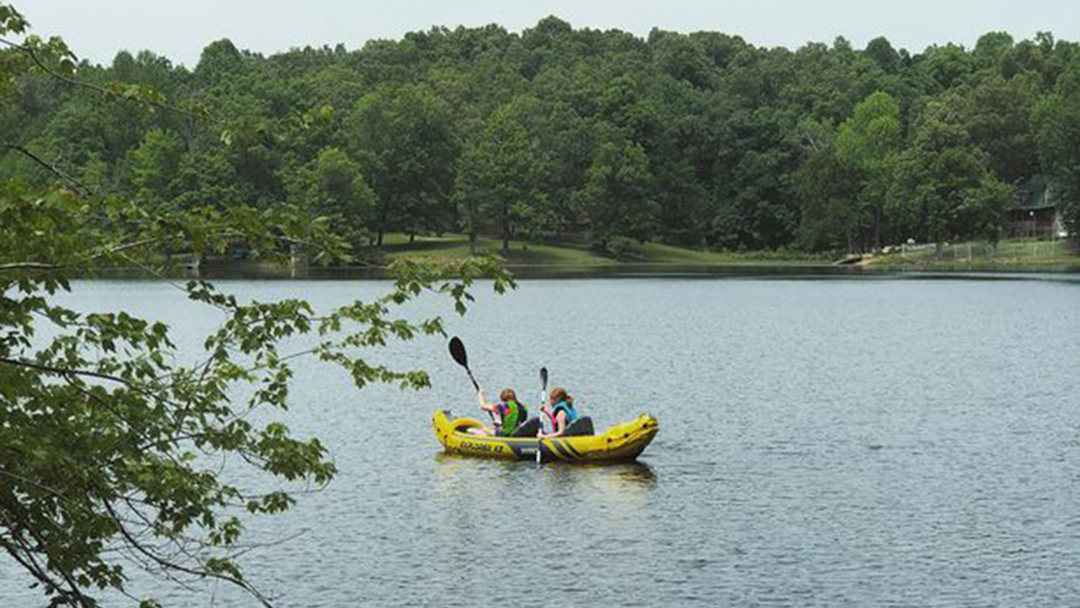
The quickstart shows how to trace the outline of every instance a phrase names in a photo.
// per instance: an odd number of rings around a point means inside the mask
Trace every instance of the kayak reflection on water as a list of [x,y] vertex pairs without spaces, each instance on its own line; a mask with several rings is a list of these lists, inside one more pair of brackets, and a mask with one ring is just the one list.
[[487,469],[488,474],[499,470],[507,475],[484,475],[485,479],[497,479],[503,477],[520,481],[518,475],[529,472],[560,485],[565,484],[600,482],[604,485],[627,485],[654,487],[659,478],[652,466],[641,460],[622,463],[578,463],[571,466],[556,466],[545,468],[537,468],[531,461],[511,460],[479,460],[469,455],[441,451],[434,454],[434,460],[440,468],[436,469],[439,473],[447,473],[453,476],[459,475],[474,480],[477,466]]
[[654,486],[658,480],[657,474],[649,464],[638,461],[616,464],[594,463],[579,464],[574,466],[559,466],[551,467],[553,476],[561,479],[571,475],[580,475],[584,472],[584,479],[598,482],[604,485]]

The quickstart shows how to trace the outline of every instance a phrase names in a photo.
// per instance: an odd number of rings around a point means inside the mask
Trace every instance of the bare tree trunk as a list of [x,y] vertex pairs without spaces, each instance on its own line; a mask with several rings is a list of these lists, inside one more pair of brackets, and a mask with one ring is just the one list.
[[874,248],[879,250],[882,246],[881,239],[881,219],[882,211],[880,205],[875,205],[874,218]]
[[388,218],[389,210],[386,204],[380,206],[378,218],[377,247],[382,247]]
[[468,219],[470,255],[474,256],[476,255],[477,233],[477,214],[478,212],[475,200],[471,200],[467,206]]
[[509,203],[504,203],[503,206],[502,229],[503,251],[508,252],[509,250],[510,230]]

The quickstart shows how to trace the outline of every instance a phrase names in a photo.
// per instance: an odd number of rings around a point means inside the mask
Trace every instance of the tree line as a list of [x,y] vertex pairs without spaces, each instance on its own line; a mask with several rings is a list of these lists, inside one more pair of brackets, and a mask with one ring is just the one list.
[[[371,40],[358,49],[308,47],[266,57],[238,49],[227,39],[208,44],[193,70],[148,51],[119,53],[108,67],[82,62],[74,70],[84,83],[144,85],[199,116],[103,99],[98,92],[29,72],[0,85],[16,90],[0,108],[0,130],[8,142],[38,154],[95,193],[134,200],[148,213],[289,203],[310,217],[329,217],[354,245],[380,245],[390,231],[416,235],[456,232],[510,239],[552,239],[585,234],[596,248],[611,250],[637,240],[720,249],[866,250],[908,240],[926,242],[1003,236],[1017,187],[1037,175],[1049,176],[1071,231],[1080,227],[1080,50],[1046,32],[1020,42],[1001,32],[986,33],[971,50],[949,43],[912,54],[879,37],[860,50],[843,38],[793,49],[755,47],[737,36],[714,32],[676,33],[654,29],[645,39],[617,30],[577,29],[553,16],[517,34],[495,25],[408,33],[400,40]],[[0,158],[0,177],[20,176],[41,187],[57,175],[11,150]]]

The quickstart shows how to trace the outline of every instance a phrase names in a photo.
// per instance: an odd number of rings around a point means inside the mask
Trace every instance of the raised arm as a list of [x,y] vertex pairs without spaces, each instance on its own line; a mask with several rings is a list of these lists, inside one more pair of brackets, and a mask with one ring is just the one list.
[[541,437],[556,437],[561,436],[566,429],[567,425],[566,420],[567,416],[565,411],[560,410],[553,418],[553,432],[545,435],[541,435]]
[[486,402],[482,390],[477,395],[479,404],[482,411],[488,413],[491,417],[494,426],[493,428],[497,431],[499,426],[502,424],[502,417],[496,405],[498,404],[491,404]]
[[479,391],[477,394],[478,403],[482,411],[489,412],[489,413],[494,410],[494,406],[486,402],[483,392]]

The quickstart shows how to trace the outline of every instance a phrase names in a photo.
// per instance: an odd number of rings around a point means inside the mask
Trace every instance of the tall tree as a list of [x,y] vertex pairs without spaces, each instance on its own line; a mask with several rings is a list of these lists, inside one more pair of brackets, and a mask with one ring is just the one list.
[[1033,116],[1039,97],[1036,80],[1026,73],[1007,80],[995,74],[986,76],[968,90],[965,96],[964,127],[971,137],[971,142],[987,153],[989,166],[998,178],[1007,183],[1018,184],[1039,172],[1039,160]]
[[865,206],[858,204],[862,194],[858,175],[838,160],[834,146],[829,145],[812,153],[796,175],[796,186],[801,202],[801,219],[798,241],[800,247],[811,251],[840,250],[852,252],[865,248],[866,227],[869,223]]
[[841,125],[835,143],[837,159],[850,170],[859,172],[861,179],[859,205],[863,210],[856,215],[869,220],[870,233],[863,231],[862,246],[872,243],[875,248],[882,245],[885,197],[892,180],[900,147],[902,132],[899,103],[888,93],[876,92],[857,105],[852,116]]
[[986,154],[971,144],[968,134],[963,126],[962,103],[953,93],[931,102],[917,121],[912,144],[897,160],[896,178],[888,193],[889,210],[903,235],[940,244],[951,239],[981,236],[996,240],[1005,221],[1006,206],[1011,201],[1011,189],[999,181],[988,168]]
[[886,37],[877,37],[869,42],[864,52],[869,57],[883,70],[890,73],[898,71],[901,67],[901,57]]
[[347,121],[350,147],[377,196],[374,225],[378,245],[382,245],[385,232],[392,230],[403,230],[412,235],[425,230],[444,230],[450,227],[453,210],[449,204],[453,189],[454,169],[459,153],[459,145],[454,136],[449,108],[427,86],[411,85],[384,86],[362,98]]
[[486,123],[482,132],[466,150],[462,158],[455,197],[465,210],[470,246],[474,253],[481,217],[490,217],[497,223],[504,251],[508,251],[510,241],[514,234],[514,225],[534,215],[534,202],[538,194],[538,171],[543,165],[537,141],[530,136],[518,117],[521,108],[516,104],[508,104],[495,111]]
[[655,229],[658,209],[651,197],[652,176],[649,170],[647,157],[641,146],[630,141],[615,138],[601,143],[596,151],[583,188],[578,194],[587,212],[591,227],[593,244],[602,249],[606,248],[611,240],[616,237],[632,238],[641,241],[648,239]]
[[314,160],[296,172],[295,180],[291,187],[293,199],[313,218],[323,216],[331,218],[342,235],[353,245],[359,244],[361,238],[365,237],[375,205],[375,195],[365,180],[360,165],[340,149],[329,147],[322,150]]
[[138,202],[150,210],[159,210],[178,194],[175,185],[175,180],[184,151],[183,141],[175,134],[158,129],[152,129],[146,133],[141,144],[129,154],[131,185],[130,189]]
[[1060,78],[1053,94],[1047,98],[1038,111],[1038,141],[1042,165],[1052,179],[1055,200],[1061,205],[1067,230],[1075,237],[1080,233],[1080,58],[1077,58]]

